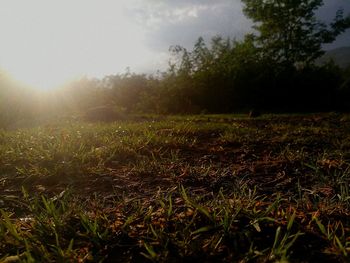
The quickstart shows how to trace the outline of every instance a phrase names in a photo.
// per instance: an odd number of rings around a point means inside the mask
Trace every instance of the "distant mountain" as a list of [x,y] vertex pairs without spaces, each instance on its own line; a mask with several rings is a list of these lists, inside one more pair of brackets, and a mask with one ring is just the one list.
[[349,67],[350,65],[350,46],[346,47],[337,48],[332,50],[327,51],[323,56],[316,61],[317,64],[323,64],[332,59],[333,59],[336,64],[343,68]]

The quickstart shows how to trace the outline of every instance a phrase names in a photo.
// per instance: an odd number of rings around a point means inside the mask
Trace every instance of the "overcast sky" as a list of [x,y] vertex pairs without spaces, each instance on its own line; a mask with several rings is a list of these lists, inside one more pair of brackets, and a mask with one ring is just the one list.
[[[228,36],[240,39],[250,30],[251,24],[242,13],[242,6],[240,0],[33,0],[29,1],[19,0],[0,0],[0,30],[1,34],[0,49],[0,67],[22,82],[41,87],[49,87],[60,84],[69,79],[83,75],[98,77],[125,71],[125,67],[130,67],[131,71],[142,72],[154,72],[158,69],[163,69],[167,64],[169,46],[177,44],[190,48],[199,36],[209,39],[216,35]],[[325,20],[331,19],[338,8],[343,7],[346,13],[350,13],[350,0],[326,0],[324,6],[319,11],[319,17]],[[348,31],[328,48],[350,45],[350,31]]]

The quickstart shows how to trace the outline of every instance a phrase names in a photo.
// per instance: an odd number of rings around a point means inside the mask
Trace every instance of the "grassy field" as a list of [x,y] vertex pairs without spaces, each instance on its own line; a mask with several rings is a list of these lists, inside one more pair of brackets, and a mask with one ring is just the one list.
[[350,117],[338,113],[308,115],[270,115],[253,119],[235,115],[208,115],[177,117],[140,117],[133,120],[110,123],[88,123],[64,120],[32,128],[0,132],[0,262],[188,262],[350,262]]

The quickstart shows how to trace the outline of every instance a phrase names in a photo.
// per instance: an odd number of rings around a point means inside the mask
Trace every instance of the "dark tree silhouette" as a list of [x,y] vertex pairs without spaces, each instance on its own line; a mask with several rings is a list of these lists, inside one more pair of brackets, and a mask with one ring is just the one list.
[[266,57],[273,58],[275,62],[280,62],[293,64],[300,63],[311,63],[323,54],[322,44],[332,42],[350,26],[350,16],[344,17],[343,10],[338,10],[332,23],[327,24],[317,20],[315,13],[316,10],[323,5],[323,0],[241,0],[244,4],[244,14],[254,22],[254,29],[258,30],[258,35],[254,36],[254,40],[257,47],[261,49],[261,54]]

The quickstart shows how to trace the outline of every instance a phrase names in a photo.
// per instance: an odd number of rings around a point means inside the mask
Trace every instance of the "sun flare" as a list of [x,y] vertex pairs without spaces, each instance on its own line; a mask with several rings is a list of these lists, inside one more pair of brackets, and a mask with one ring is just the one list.
[[48,66],[47,68],[43,68],[38,65],[33,64],[32,67],[23,67],[19,66],[12,69],[8,70],[10,76],[20,84],[33,88],[41,90],[49,90],[57,88],[77,78],[82,76],[77,74],[75,76],[66,72],[61,68],[57,69],[53,69],[52,67]]
[[0,67],[7,71],[18,81],[30,86],[42,89],[50,89],[62,85],[68,81],[81,76],[99,77],[124,71],[127,66],[134,70],[152,61],[154,55],[147,47],[144,40],[144,32],[142,28],[126,16],[125,11],[124,1],[106,1],[103,5],[98,1],[53,1],[35,0],[26,2],[14,0],[5,5],[0,11],[0,32],[2,32],[2,39],[1,48],[6,51],[0,52]]

